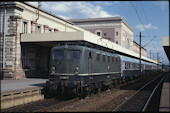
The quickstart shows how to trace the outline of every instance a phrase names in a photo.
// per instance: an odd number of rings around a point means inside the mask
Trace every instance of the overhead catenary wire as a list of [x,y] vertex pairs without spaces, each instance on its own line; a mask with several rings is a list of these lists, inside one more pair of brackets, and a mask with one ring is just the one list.
[[143,46],[144,47],[150,43],[150,42],[156,38],[156,35],[155,37],[151,39],[148,43]]
[[[131,4],[137,15],[139,20],[141,23],[148,36],[148,37],[151,41],[153,39],[150,39],[150,36],[147,30],[146,30],[144,25],[139,15],[137,10],[133,4],[131,0]],[[153,43],[154,48],[158,54],[158,51],[156,47],[155,47]]]
[[147,30],[146,30],[144,25],[138,13],[136,8],[134,6],[131,0],[131,4],[135,11],[142,25],[148,36],[148,39],[150,37]]
[[[150,23],[148,16],[147,16],[145,11],[141,2],[140,3],[141,7],[145,16],[148,23]],[[151,39],[146,45],[145,43],[145,46],[149,44],[151,41],[157,37],[151,28],[150,31],[154,34],[155,38]],[[151,27],[151,26],[150,25],[150,27]],[[153,45],[154,45],[154,44],[153,43]]]
[[[140,4],[145,16],[148,23],[150,23],[148,16],[147,16],[145,11],[141,2],[140,3]],[[152,29],[150,29],[155,36],[156,36]]]

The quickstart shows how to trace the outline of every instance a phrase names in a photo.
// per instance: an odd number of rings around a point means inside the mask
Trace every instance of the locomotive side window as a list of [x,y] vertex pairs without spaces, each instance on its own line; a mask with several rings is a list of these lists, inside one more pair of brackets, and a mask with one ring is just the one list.
[[117,58],[115,56],[115,63],[117,63]]
[[105,62],[105,55],[103,55],[103,62]]
[[92,55],[90,51],[89,54],[89,58],[92,58]]
[[97,53],[97,58],[96,56],[97,61],[100,61],[100,54]]
[[118,56],[117,61],[119,64],[120,62],[120,58]]
[[114,64],[114,57],[112,57],[112,61]]
[[110,56],[108,56],[108,62],[110,62]]
[[76,50],[72,50],[68,51],[67,55],[67,59],[79,59],[80,57],[80,51]]
[[57,50],[58,51],[54,51],[53,55],[53,59],[56,60],[58,60],[62,59],[64,54],[63,55],[63,51]]

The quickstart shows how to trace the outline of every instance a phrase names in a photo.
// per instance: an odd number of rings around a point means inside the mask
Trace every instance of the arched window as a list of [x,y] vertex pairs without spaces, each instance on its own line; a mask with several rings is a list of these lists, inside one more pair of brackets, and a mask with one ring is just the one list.
[[102,31],[100,30],[96,30],[95,33],[97,35],[101,37],[102,37]]
[[127,36],[126,41],[126,48],[129,49],[129,38]]

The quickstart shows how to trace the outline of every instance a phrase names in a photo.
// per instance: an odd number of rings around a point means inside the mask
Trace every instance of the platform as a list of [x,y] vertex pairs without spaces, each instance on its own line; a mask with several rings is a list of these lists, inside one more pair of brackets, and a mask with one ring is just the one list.
[[44,98],[44,94],[43,96],[42,91],[43,87],[48,79],[41,79],[37,78],[33,79],[29,78],[24,78],[26,79],[14,80],[1,80],[1,109],[4,109],[9,108],[15,106],[26,104],[32,102],[38,101],[39,100],[43,100]]
[[161,97],[160,102],[160,106],[159,111],[162,112],[170,112],[170,80],[169,79],[170,73],[168,73],[168,75],[165,80],[162,87]]
[[36,78],[32,79],[34,78],[25,78],[27,79],[12,80],[1,80],[1,93],[6,92],[8,92],[18,90],[34,88],[39,87],[43,87],[43,86],[46,82],[48,79],[44,79]]

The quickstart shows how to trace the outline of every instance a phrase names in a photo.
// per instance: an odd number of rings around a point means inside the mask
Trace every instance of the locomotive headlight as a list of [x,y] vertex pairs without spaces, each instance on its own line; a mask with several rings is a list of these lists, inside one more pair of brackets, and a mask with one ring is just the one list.
[[79,71],[79,68],[77,66],[74,71],[74,74],[77,75],[78,75]]
[[51,67],[51,74],[55,74],[55,67]]

